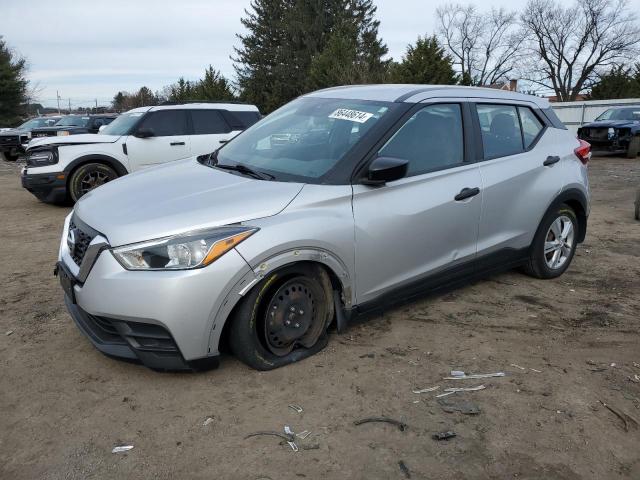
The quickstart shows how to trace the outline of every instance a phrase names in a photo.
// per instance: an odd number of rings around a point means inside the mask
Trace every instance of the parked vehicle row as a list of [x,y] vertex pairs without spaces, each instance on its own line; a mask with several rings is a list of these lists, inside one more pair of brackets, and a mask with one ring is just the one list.
[[61,204],[69,200],[76,201],[93,188],[131,172],[164,163],[210,153],[258,120],[260,116],[258,109],[253,105],[212,103],[194,103],[137,108],[121,115],[111,123],[101,128],[99,134],[81,134],[33,139],[29,145],[26,154],[26,166],[22,172],[22,185],[42,201]]
[[28,120],[19,126],[13,129],[6,128],[0,131],[0,151],[8,161],[15,161],[20,155],[24,153],[27,146],[32,137],[32,132],[37,129],[45,127],[50,127],[56,124],[62,117],[58,116],[50,116],[46,117],[39,117]]
[[[121,116],[97,136],[79,135],[29,146],[24,185],[48,201],[55,190],[62,196],[67,189],[79,200],[65,221],[57,266],[67,308],[79,328],[100,351],[112,356],[137,360],[155,369],[189,369],[216,362],[224,343],[244,363],[263,371],[296,362],[321,350],[328,343],[327,328],[334,321],[340,330],[352,319],[483,274],[520,266],[531,276],[551,279],[565,272],[586,232],[589,207],[587,167],[591,147],[568,132],[544,99],[498,90],[446,86],[374,85],[331,88],[299,97],[230,140],[246,124],[239,121],[258,112],[245,106],[171,106],[136,110]],[[101,181],[97,173],[114,176],[165,162],[155,168],[129,175],[87,192],[90,185]],[[223,131],[201,130],[199,118],[216,116]],[[219,143],[212,149],[206,135]]]

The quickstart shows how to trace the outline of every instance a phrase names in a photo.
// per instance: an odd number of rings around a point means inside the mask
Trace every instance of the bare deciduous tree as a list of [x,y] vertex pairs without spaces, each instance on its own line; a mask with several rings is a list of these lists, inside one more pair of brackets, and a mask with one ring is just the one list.
[[530,0],[521,16],[521,23],[530,40],[527,45],[529,62],[525,66],[527,79],[539,85],[554,90],[559,100],[572,101],[595,80],[599,72],[637,54],[640,43],[640,29],[636,14],[629,10],[627,0],[581,0],[566,8],[555,0]]
[[452,56],[462,75],[462,82],[473,85],[487,85],[507,80],[514,69],[521,52],[520,48],[523,38],[520,30],[517,25],[517,15],[502,8],[498,9],[493,8],[487,13],[478,12],[473,5],[448,4],[437,9],[436,14],[438,21],[438,34]]

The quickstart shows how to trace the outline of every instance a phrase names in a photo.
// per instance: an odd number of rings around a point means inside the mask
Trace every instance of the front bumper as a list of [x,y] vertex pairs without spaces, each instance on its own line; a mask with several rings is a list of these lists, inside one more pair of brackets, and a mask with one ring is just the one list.
[[23,168],[21,175],[21,181],[22,187],[29,191],[40,200],[47,203],[62,203],[66,201],[67,197],[67,186],[66,175],[62,172],[52,173],[32,174],[28,173],[28,168]]
[[[71,295],[66,295],[67,308],[80,329],[100,351],[112,356],[138,361],[152,368],[167,370],[191,369],[216,360],[219,354],[218,341],[223,324],[216,324],[216,315],[235,294],[235,285],[253,271],[234,248],[206,268],[180,271],[127,271],[117,261],[108,249],[101,249],[95,259],[88,259],[91,263],[88,273],[76,265],[69,253],[66,241],[70,218],[66,221],[59,254],[59,265],[69,273],[73,280]],[[165,332],[167,336],[164,340],[176,346],[174,351],[155,351],[147,344],[143,350],[130,339],[139,337],[140,329],[157,332]],[[99,335],[105,320],[117,331],[119,338],[108,337],[104,338]],[[97,236],[95,242],[103,241],[104,237]]]

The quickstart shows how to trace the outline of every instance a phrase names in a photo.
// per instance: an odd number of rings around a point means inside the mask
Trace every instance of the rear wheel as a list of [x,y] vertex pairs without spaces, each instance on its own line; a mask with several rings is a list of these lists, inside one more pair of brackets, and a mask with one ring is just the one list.
[[628,157],[626,158],[635,158],[637,157],[639,152],[640,152],[640,136],[634,136],[630,141],[626,156]]
[[578,222],[574,211],[568,206],[564,204],[549,211],[544,217],[534,238],[532,245],[529,259],[525,266],[525,272],[534,277],[546,279],[558,277],[567,269],[575,253],[578,231]]
[[636,194],[635,207],[635,218],[636,220],[640,220],[640,190],[639,188]]
[[106,165],[97,163],[90,163],[81,166],[73,172],[69,181],[69,192],[73,201],[76,202],[84,195],[90,191],[118,177],[117,173],[110,167]]
[[230,331],[229,342],[232,352],[244,363],[258,370],[270,370],[300,360],[320,351],[327,343],[327,328],[333,317],[333,308],[331,283],[328,274],[321,266],[310,264],[295,264],[270,274],[263,280],[243,299],[234,312]]

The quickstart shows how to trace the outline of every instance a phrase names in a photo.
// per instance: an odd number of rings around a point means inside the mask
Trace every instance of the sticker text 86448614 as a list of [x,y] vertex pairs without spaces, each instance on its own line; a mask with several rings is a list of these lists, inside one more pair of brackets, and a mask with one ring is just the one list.
[[372,113],[347,109],[338,109],[329,115],[329,118],[352,121],[359,123],[365,123],[369,119],[375,115]]

